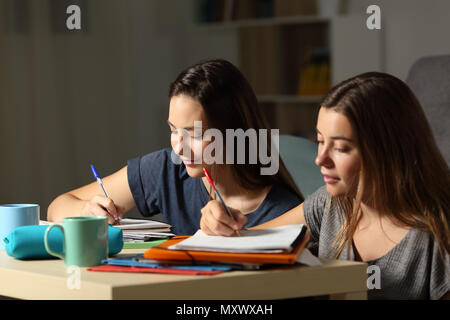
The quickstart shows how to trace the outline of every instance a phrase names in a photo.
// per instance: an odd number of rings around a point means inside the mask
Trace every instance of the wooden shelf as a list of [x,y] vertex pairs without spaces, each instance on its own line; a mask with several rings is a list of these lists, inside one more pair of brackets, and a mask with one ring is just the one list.
[[[325,17],[318,15],[314,0],[268,0],[261,6],[262,0],[218,0],[215,7],[198,6],[199,12],[196,27],[199,31],[209,33],[228,33],[236,39],[235,55],[238,67],[253,89],[271,127],[280,129],[280,133],[307,134],[315,131],[318,108],[325,94],[332,86],[349,77],[372,70],[381,70],[381,33],[369,30],[365,27],[367,16],[363,14],[339,14]],[[235,11],[228,6],[223,7],[216,5],[221,1],[228,5],[233,4]],[[264,5],[273,4],[272,12]]]
[[207,28],[222,29],[235,28],[248,27],[271,26],[276,25],[299,24],[324,23],[330,22],[330,18],[325,17],[313,16],[294,16],[290,17],[284,17],[262,18],[247,19],[228,21],[205,23],[198,24],[198,28]]
[[291,103],[296,104],[294,103],[303,104],[318,104],[322,100],[323,96],[309,96],[289,95],[261,95],[257,97],[259,102],[262,103],[283,103],[281,104],[287,103]]

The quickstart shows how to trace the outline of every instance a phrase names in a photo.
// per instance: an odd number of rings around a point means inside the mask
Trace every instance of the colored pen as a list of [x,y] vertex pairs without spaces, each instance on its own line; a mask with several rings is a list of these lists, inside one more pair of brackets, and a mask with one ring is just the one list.
[[[106,198],[107,197],[109,200],[109,197],[105,189],[102,181],[95,168],[93,164],[91,164],[91,169],[93,173],[93,174],[100,186]],[[115,217],[114,217],[116,225],[120,223],[120,219]]]
[[[216,188],[213,181],[206,168],[203,168],[203,171],[208,181],[216,193],[222,205],[229,216],[234,220],[235,220],[233,216],[226,205],[221,195],[217,189]],[[236,230],[237,235],[240,236],[241,236],[238,230]]]

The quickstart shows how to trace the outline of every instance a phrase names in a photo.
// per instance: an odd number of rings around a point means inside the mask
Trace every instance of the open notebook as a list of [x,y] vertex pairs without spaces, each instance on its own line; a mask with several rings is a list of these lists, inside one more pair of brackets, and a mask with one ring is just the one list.
[[[125,218],[120,220],[120,224],[114,225],[113,226],[122,230],[123,234],[124,241],[142,241],[152,239],[161,238],[165,238],[170,237],[175,235],[171,231],[171,225],[162,222],[150,220],[136,219]],[[41,220],[40,223],[41,225],[62,224],[60,223],[55,223]]]
[[237,253],[267,253],[290,252],[294,249],[302,238],[304,234],[306,227],[301,225],[288,225],[275,228],[247,230],[240,231],[241,236],[234,235],[230,237],[218,236],[212,236],[206,235],[203,231],[199,230],[191,237],[190,237],[168,248],[172,250],[192,250]]

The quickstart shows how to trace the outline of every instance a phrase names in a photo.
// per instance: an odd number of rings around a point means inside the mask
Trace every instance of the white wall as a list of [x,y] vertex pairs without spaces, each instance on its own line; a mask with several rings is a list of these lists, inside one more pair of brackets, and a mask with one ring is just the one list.
[[363,0],[351,0],[349,3],[349,13],[364,13],[367,7],[371,4],[376,4],[380,6],[382,19],[382,28],[384,35],[385,57],[385,71],[405,80],[409,69],[414,62],[421,57],[431,55],[450,54],[450,1],[446,0]]

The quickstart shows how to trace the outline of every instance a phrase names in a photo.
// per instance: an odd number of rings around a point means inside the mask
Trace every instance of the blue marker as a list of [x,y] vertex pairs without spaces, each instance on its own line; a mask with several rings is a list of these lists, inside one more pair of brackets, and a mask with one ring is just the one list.
[[[100,186],[105,196],[105,197],[109,198],[109,197],[105,189],[101,179],[96,170],[93,164],[91,164],[91,169],[93,173],[93,174]],[[114,218],[116,223],[119,223],[120,221],[120,219],[117,219],[115,216]]]

